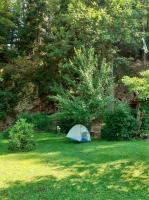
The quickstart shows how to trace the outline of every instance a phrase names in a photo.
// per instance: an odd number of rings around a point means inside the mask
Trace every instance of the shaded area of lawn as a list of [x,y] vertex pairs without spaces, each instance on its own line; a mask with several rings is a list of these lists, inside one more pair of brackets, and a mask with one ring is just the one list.
[[94,141],[90,143],[83,143],[81,144],[72,142],[61,136],[57,136],[49,134],[40,134],[37,138],[37,147],[33,152],[23,153],[9,153],[7,149],[7,145],[6,141],[1,139],[0,148],[0,172],[1,176],[0,183],[0,197],[3,199],[15,200],[19,199],[30,200],[42,199],[61,200],[89,200],[91,199],[96,200],[118,200],[116,199],[124,200],[145,200],[149,199],[149,166],[148,168],[149,161],[149,151],[148,142],[141,141],[123,142],[106,142]]

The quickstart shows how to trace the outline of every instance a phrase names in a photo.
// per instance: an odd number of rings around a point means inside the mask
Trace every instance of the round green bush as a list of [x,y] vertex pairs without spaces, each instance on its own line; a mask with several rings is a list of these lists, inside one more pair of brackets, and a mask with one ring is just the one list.
[[19,119],[13,127],[9,129],[9,149],[13,151],[28,151],[32,150],[35,146],[35,144],[33,136],[34,131],[33,126],[33,125],[29,123],[24,119]]
[[104,122],[105,126],[103,127],[101,131],[101,135],[103,139],[112,140],[129,140],[132,138],[133,138],[136,128],[137,127],[135,118],[133,117],[129,108],[126,104],[122,103],[116,103],[116,104],[113,110],[111,111],[106,112],[104,118]]

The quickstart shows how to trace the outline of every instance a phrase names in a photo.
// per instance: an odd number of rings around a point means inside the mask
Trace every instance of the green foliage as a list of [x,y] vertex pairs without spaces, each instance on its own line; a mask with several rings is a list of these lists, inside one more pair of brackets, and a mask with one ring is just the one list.
[[[19,39],[16,43],[20,53],[23,54],[32,55],[36,53],[39,53],[39,50],[42,45],[43,41],[43,37],[45,34],[48,23],[46,25],[46,20],[48,21],[47,12],[47,5],[46,0],[31,0],[33,1],[28,0],[20,1],[18,0],[16,3],[17,14],[18,20],[17,19],[18,31],[18,35],[17,35]],[[23,12],[23,16],[22,14]]]
[[15,104],[16,98],[15,94],[11,93],[13,92],[7,91],[2,91],[0,88],[0,120],[4,119],[5,118],[7,114],[11,113],[13,109],[12,108],[13,105]]
[[113,63],[114,67],[114,76],[116,81],[119,82],[119,80],[121,80],[125,73],[126,74],[130,75],[134,72],[131,70],[129,69],[131,68],[127,66],[131,66],[132,62],[133,62],[132,58],[129,58],[129,59],[125,57],[120,56],[122,57],[117,56],[119,57],[114,58],[114,65]]
[[18,117],[18,119],[24,119],[28,122],[26,123],[32,123],[32,114],[28,112],[22,112]]
[[129,140],[133,138],[136,128],[136,121],[131,114],[131,112],[127,105],[126,105],[122,103],[118,102],[115,106],[113,110],[106,112],[104,118],[104,122],[105,124],[102,130],[102,138],[109,140]]
[[129,87],[130,91],[138,92],[138,95],[140,99],[145,100],[149,99],[149,70],[145,70],[147,71],[140,72],[140,76],[142,77],[131,77],[125,76],[122,80],[125,85]]
[[33,129],[33,125],[27,122],[26,121],[25,119],[21,119],[16,122],[16,124],[11,128],[10,128],[9,132],[10,136],[9,143],[9,149],[12,151],[29,151],[33,149],[35,145],[33,137],[33,133],[34,133]]
[[98,66],[98,62],[97,57],[94,52],[94,49],[90,48],[89,51],[84,48],[75,50],[75,55],[73,59],[69,63],[65,65],[63,80],[63,86],[56,85],[55,88],[52,88],[56,95],[49,98],[56,102],[59,110],[58,113],[55,114],[60,121],[64,121],[65,119],[65,124],[70,124],[72,125],[76,123],[82,123],[89,127],[92,120],[101,118],[102,114],[105,109],[111,107],[107,105],[112,105],[113,97],[113,78],[111,72],[111,68],[110,64],[105,62],[105,59],[99,69]]
[[9,139],[10,137],[9,129],[7,129],[3,131],[3,138],[5,139]]
[[50,116],[49,116],[45,113],[37,112],[39,113],[32,114],[25,112],[27,113],[22,113],[20,116],[20,118],[27,119],[25,120],[29,123],[32,123],[33,124],[35,129],[41,131],[48,131],[50,127],[52,124],[52,120]]
[[11,12],[11,4],[10,0],[1,0],[0,3],[0,62],[4,61],[3,60],[7,61],[5,60],[11,59],[11,49],[8,49],[7,44],[12,45],[12,32],[13,32],[15,28],[14,17],[12,13]]
[[148,141],[149,137],[149,130],[143,129],[142,128],[139,132],[139,137],[142,139],[147,139]]
[[142,7],[140,0],[121,1],[115,0],[106,1],[102,5],[96,1],[92,2],[81,0],[68,0],[60,4],[60,8],[58,12],[53,13],[52,18],[52,26],[46,39],[44,49],[45,53],[44,60],[46,64],[46,70],[49,72],[46,74],[46,80],[48,79],[47,75],[48,76],[57,80],[60,76],[63,68],[63,64],[74,55],[74,48],[80,48],[83,44],[87,48],[93,47],[98,54],[101,59],[105,58],[110,61],[115,57],[120,55],[120,56],[128,58],[129,57],[138,54],[141,44],[141,39],[142,35],[140,32],[145,11]]
[[142,126],[144,130],[148,130],[149,132],[149,111],[145,111],[145,114],[143,124]]
[[4,81],[3,80],[3,69],[0,69],[0,82]]
[[[22,0],[0,0],[0,91],[4,93],[8,91],[13,95],[16,95],[15,101],[10,101],[6,99],[0,104],[0,118],[2,119],[11,112],[18,114],[19,113],[34,110],[34,103],[37,99],[41,100],[43,105],[46,101],[48,96],[53,94],[51,90],[49,92],[49,86],[52,87],[54,82],[58,83],[59,90],[64,87],[67,91],[65,95],[65,100],[69,99],[71,107],[74,106],[82,118],[73,112],[71,121],[74,123],[74,118],[85,123],[90,123],[91,118],[101,115],[104,106],[104,100],[98,106],[99,98],[103,99],[103,95],[106,96],[105,92],[109,93],[105,83],[101,83],[106,89],[99,87],[100,95],[96,95],[99,86],[95,87],[97,77],[101,75],[100,67],[106,65],[108,66],[103,68],[105,69],[113,63],[113,68],[117,65],[127,68],[128,64],[128,58],[138,56],[141,49],[142,37],[147,38],[149,28],[147,20],[148,14],[148,0],[146,0],[144,5],[138,0],[121,1],[117,0],[92,1],[86,0]],[[80,78],[81,74],[81,69],[79,75],[70,63],[68,65],[69,60],[73,60],[75,52],[74,49],[78,49],[83,46],[87,49],[93,48],[96,54],[96,64],[91,61],[95,66],[93,70],[94,76],[93,85],[86,82],[93,79],[89,69],[85,69],[86,65],[91,65],[84,60],[84,66],[83,70],[84,76],[88,76],[88,80],[84,78],[85,82],[84,84]],[[63,76],[71,77],[74,83],[68,84],[67,80],[63,80]],[[72,84],[80,85],[81,82],[85,86],[74,89]],[[83,95],[85,87],[89,90],[88,95]],[[147,34],[141,33],[143,23]],[[97,106],[100,110],[98,114],[95,108]],[[96,88],[93,92],[92,85]],[[74,65],[79,67],[79,63]],[[122,77],[118,76],[118,79]]]
[[149,102],[147,101],[148,102],[144,102],[144,103],[141,107],[142,112],[143,110],[144,116],[143,121],[141,129],[145,130],[143,131],[148,131],[148,135],[149,133],[149,105],[148,107]]
[[32,104],[37,97],[37,87],[38,89],[37,83],[35,86],[34,80],[33,80],[36,73],[36,71],[38,67],[38,61],[33,59],[34,60],[28,60],[27,57],[18,57],[17,59],[13,61],[13,63],[2,65],[2,80],[0,83],[0,99],[2,99],[2,103],[1,101],[0,104],[1,104],[5,105],[3,107],[0,105],[0,112],[3,108],[4,110],[5,111],[9,110],[7,111],[11,112],[11,110],[18,113],[26,111],[32,107]]
[[54,120],[58,126],[59,125],[61,127],[61,131],[64,133],[67,133],[70,129],[70,128],[76,124],[81,124],[79,123],[86,125],[89,129],[90,123],[91,113],[89,113],[87,109],[86,110],[85,105],[82,99],[74,98],[76,99],[74,99],[70,101],[66,99],[63,101],[67,101],[62,106],[62,102],[61,101],[61,105],[63,108],[64,109],[56,113],[51,116],[54,123]]
[[32,122],[37,130],[46,131],[48,130],[51,124],[51,121],[48,115],[44,113],[35,113],[37,114],[33,114],[32,117]]

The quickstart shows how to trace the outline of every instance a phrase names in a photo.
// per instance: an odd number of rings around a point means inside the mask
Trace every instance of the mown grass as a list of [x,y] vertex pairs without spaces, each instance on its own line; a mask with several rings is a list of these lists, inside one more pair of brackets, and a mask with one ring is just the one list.
[[35,150],[31,152],[21,153],[10,153],[7,149],[7,140],[0,138],[0,199],[5,200],[79,200],[149,200],[149,143],[145,141],[117,142],[93,141],[90,143],[75,143],[67,139],[63,136],[58,136],[47,133],[36,135],[37,145]]

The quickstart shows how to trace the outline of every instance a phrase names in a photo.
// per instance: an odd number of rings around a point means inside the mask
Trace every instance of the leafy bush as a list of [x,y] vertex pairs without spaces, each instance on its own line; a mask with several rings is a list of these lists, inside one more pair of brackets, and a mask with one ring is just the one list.
[[34,114],[32,114],[28,112],[24,112],[20,114],[18,118],[19,119],[25,119],[27,121],[25,122],[32,123],[33,123],[32,116]]
[[127,76],[123,77],[122,81],[127,87],[128,85],[129,90],[135,92],[139,93],[138,94],[138,97],[142,100],[148,100],[149,98],[149,87],[148,89],[149,85],[149,70],[145,70],[147,71],[141,71],[140,74],[141,77],[129,77]]
[[142,110],[144,113],[144,117],[142,125],[142,129],[149,131],[149,108],[148,104],[149,106],[149,101],[145,102],[142,106]]
[[32,122],[34,125],[36,129],[43,131],[47,131],[49,128],[51,121],[48,115],[44,113],[37,113],[33,115],[32,118]]
[[68,119],[65,115],[65,117],[59,116],[61,115],[57,116],[57,114],[53,114],[55,115],[51,116],[53,120],[53,124],[55,124],[55,127],[59,126],[62,133],[67,133],[70,129],[70,128],[76,124],[76,123],[73,118],[72,120],[69,116]]
[[9,91],[4,91],[0,89],[0,120],[5,118],[7,114],[11,112],[14,104],[15,104],[16,99],[16,95]]
[[[79,104],[73,104],[74,102],[75,101],[71,102],[70,103],[69,107],[62,112],[59,112],[55,114],[52,116],[53,122],[55,121],[57,125],[59,125],[61,127],[61,131],[64,133],[67,133],[70,129],[71,128],[76,124],[80,124],[80,123],[85,125],[85,126],[89,128],[90,124],[90,120],[91,114],[83,109]],[[81,100],[80,101],[81,103]]]
[[149,138],[149,130],[141,129],[139,132],[140,135],[139,135],[141,139],[145,139]]
[[5,139],[9,139],[10,138],[10,134],[9,129],[7,129],[3,131],[3,138]]
[[79,124],[73,120],[75,119],[65,118],[59,118],[58,124],[61,128],[61,132],[64,133],[68,133],[68,132],[75,124]]
[[32,114],[25,112],[27,113],[22,113],[20,116],[20,118],[26,119],[28,123],[32,123],[33,124],[35,129],[41,131],[48,131],[49,128],[52,122],[51,117],[44,113],[39,112],[34,114]]
[[142,128],[145,130],[148,130],[149,132],[149,112],[147,113],[146,111],[145,116],[143,122]]
[[9,130],[10,136],[9,145],[9,149],[13,151],[29,151],[33,149],[35,145],[33,137],[33,125],[29,123],[24,119],[21,119],[16,122],[16,124]]
[[106,112],[105,116],[104,117],[104,121],[105,125],[102,130],[101,135],[102,133],[102,138],[110,140],[128,140],[132,138],[134,134],[136,127],[136,122],[135,118],[131,115],[131,112],[128,106],[123,103],[117,102],[113,110],[111,111]]

